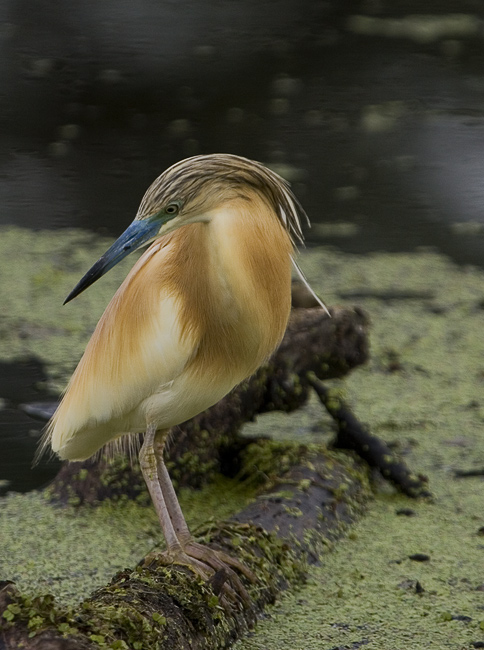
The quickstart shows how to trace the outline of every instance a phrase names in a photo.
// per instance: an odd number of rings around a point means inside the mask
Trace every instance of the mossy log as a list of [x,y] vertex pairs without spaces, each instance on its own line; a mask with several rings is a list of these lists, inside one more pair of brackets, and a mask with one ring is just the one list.
[[[258,372],[240,385],[216,405],[192,419],[174,428],[166,450],[167,467],[176,486],[198,487],[210,481],[216,472],[234,476],[240,469],[240,453],[249,442],[239,434],[242,426],[260,414],[271,411],[291,412],[304,405],[312,388],[307,378],[310,373],[322,380],[341,377],[368,359],[368,317],[359,309],[336,307],[330,309],[331,317],[319,308],[293,309],[285,337],[279,348]],[[132,498],[143,498],[146,493],[143,481],[135,460],[125,456],[105,454],[99,458],[64,465],[50,488],[54,496],[64,502],[93,503],[122,495]]]
[[203,543],[224,550],[244,563],[256,577],[253,583],[241,576],[250,597],[251,605],[227,601],[223,595],[224,575],[216,574],[207,582],[203,582],[187,567],[175,565],[167,566],[151,556],[136,568],[119,572],[107,586],[100,589],[78,606],[69,608],[56,604],[52,596],[25,597],[20,594],[12,583],[0,584],[0,649],[7,650],[22,648],[26,650],[84,650],[102,647],[117,650],[196,650],[225,648],[254,624],[257,617],[267,604],[272,603],[281,590],[304,581],[308,563],[319,559],[324,551],[362,509],[369,493],[365,471],[341,452],[329,452],[313,447],[278,445],[266,440],[260,440],[258,453],[269,475],[276,476],[279,467],[296,462],[285,474],[277,476],[271,488],[230,522],[210,524],[198,537]]

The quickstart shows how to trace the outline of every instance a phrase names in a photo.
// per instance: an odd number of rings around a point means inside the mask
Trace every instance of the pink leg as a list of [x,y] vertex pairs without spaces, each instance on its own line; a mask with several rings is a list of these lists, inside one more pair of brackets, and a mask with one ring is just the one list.
[[182,548],[171,519],[167,505],[163,494],[158,475],[157,460],[154,444],[156,433],[156,429],[150,426],[146,431],[143,444],[139,456],[140,466],[159,520],[167,546],[169,551],[175,551],[182,550]]
[[[155,439],[154,450],[157,460],[158,476],[164,500],[179,542],[187,555],[199,561],[217,571],[221,569],[228,571],[235,567],[250,580],[255,582],[255,577],[249,569],[238,560],[221,551],[217,551],[194,541],[192,537],[185,519],[163,458],[163,450],[167,432],[160,431]],[[247,595],[237,576],[233,573],[233,577],[237,582],[237,587]]]
[[163,458],[163,453],[166,436],[166,431],[159,431],[155,438],[154,447],[154,452],[156,456],[158,477],[161,490],[174,529],[181,545],[183,546],[192,538],[187,524],[183,514],[176,494]]
[[229,582],[224,584],[223,591],[234,602],[239,598],[249,605],[251,601],[246,589],[233,569],[236,568],[250,580],[255,582],[255,577],[249,569],[236,559],[225,553],[195,542],[191,535],[163,459],[163,450],[167,431],[157,431],[154,427],[148,426],[140,453],[140,466],[160,522],[167,546],[167,553],[158,557],[165,557],[166,561],[189,565],[206,580],[213,572],[224,571]]

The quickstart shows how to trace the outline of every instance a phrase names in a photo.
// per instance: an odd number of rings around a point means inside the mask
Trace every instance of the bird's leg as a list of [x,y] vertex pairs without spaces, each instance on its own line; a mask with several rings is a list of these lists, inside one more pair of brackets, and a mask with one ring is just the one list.
[[158,473],[157,462],[154,446],[156,431],[154,427],[149,426],[145,434],[143,444],[139,456],[139,460],[142,473],[147,486],[153,503],[169,550],[181,549],[181,545],[176,534],[160,484]]
[[208,578],[210,572],[203,563],[188,557],[185,553],[174,526],[171,519],[170,514],[161,486],[158,473],[158,469],[157,456],[155,450],[156,427],[149,426],[146,432],[141,450],[139,456],[140,466],[144,479],[146,483],[158,517],[167,546],[167,554],[169,558],[176,559],[183,563],[192,565],[202,577]]
[[161,491],[174,529],[178,540],[182,547],[193,538],[192,537],[182,511],[175,491],[167,469],[165,464],[163,455],[166,436],[166,431],[158,431],[154,441],[154,453],[156,457],[158,479]]
[[155,436],[153,448],[157,463],[157,473],[162,496],[170,517],[172,525],[184,554],[190,558],[197,565],[201,563],[206,567],[216,572],[223,570],[236,591],[246,603],[250,605],[250,599],[246,590],[233,568],[237,569],[251,581],[255,583],[255,576],[244,564],[222,551],[216,550],[195,541],[191,535],[163,458],[163,450],[167,432],[160,432]]

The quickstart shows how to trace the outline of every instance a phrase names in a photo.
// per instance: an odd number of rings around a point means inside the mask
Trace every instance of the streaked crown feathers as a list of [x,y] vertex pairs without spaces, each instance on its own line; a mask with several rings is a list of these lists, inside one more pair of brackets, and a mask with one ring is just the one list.
[[197,204],[215,200],[229,190],[244,199],[244,188],[258,192],[266,199],[289,234],[294,244],[303,240],[301,220],[305,220],[309,223],[306,213],[292,192],[288,183],[280,176],[260,163],[239,156],[228,154],[211,154],[191,157],[175,164],[162,173],[153,183],[144,195],[138,211],[137,218],[141,219],[154,213],[173,201],[181,202],[183,209],[188,209],[193,202]]

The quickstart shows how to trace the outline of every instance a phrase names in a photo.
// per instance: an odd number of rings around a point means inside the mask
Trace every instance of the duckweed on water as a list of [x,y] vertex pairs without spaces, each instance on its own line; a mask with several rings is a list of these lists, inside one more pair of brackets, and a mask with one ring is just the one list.
[[[163,539],[153,507],[142,507],[133,502],[102,503],[99,507],[63,508],[51,505],[41,493],[33,492],[28,494],[11,494],[0,500],[0,579],[14,581],[22,592],[30,594],[51,592],[62,604],[73,603],[85,597],[93,590],[106,584],[116,572],[135,565]],[[252,491],[220,477],[216,482],[197,492],[181,489],[180,498],[183,511],[194,529],[212,519],[218,521],[228,518],[232,513],[243,508],[252,496]]]
[[[381,483],[367,515],[353,528],[350,537],[337,544],[321,566],[313,570],[307,585],[300,592],[287,594],[273,609],[271,618],[260,622],[257,634],[236,644],[236,650],[301,650],[366,647],[378,650],[418,650],[430,648],[461,650],[484,640],[484,545],[477,532],[484,523],[484,481],[480,478],[455,479],[455,469],[484,468],[484,272],[471,268],[458,268],[436,253],[396,255],[378,254],[362,257],[321,250],[307,252],[302,260],[305,270],[328,304],[355,304],[339,295],[352,292],[368,295],[356,301],[371,314],[371,362],[341,382],[357,416],[370,425],[372,431],[397,446],[412,469],[428,476],[435,499],[431,502],[411,502]],[[403,294],[410,291],[427,292],[428,298],[383,300],[368,294]],[[417,553],[428,554],[429,562],[415,562],[408,557]],[[408,517],[396,513],[409,507],[416,515]]]
[[43,231],[34,232],[11,226],[0,228],[0,250],[2,281],[0,289],[0,302],[2,309],[0,316],[0,358],[5,361],[34,355],[48,364],[51,388],[57,391],[61,390],[75,367],[94,328],[104,308],[126,275],[134,260],[122,262],[101,280],[96,290],[87,292],[78,300],[63,306],[64,299],[80,278],[113,241],[98,237],[86,232],[72,229],[57,232]]
[[[454,266],[444,257],[430,251],[407,254],[346,255],[330,249],[304,251],[301,260],[311,282],[328,304],[361,304],[372,319],[370,364],[334,385],[344,391],[357,416],[382,438],[395,444],[413,470],[428,475],[435,500],[414,502],[395,493],[385,483],[378,483],[375,499],[366,515],[311,574],[307,585],[297,592],[287,594],[258,626],[257,633],[237,643],[237,650],[300,650],[364,647],[380,650],[462,649],[484,640],[484,541],[478,531],[484,526],[484,481],[479,477],[455,479],[455,470],[484,468],[484,271]],[[0,317],[0,358],[8,359],[34,354],[46,362],[52,386],[62,386],[79,357],[99,315],[130,265],[115,270],[71,306],[61,308],[62,299],[108,243],[81,232],[37,233],[11,228],[1,230],[2,302],[7,308]],[[38,494],[3,498],[0,509],[0,577],[17,580],[21,589],[46,589],[71,602],[104,582],[120,567],[133,565],[160,538],[153,512],[131,504],[105,505],[97,510],[60,511],[46,504]],[[270,433],[288,440],[321,441],[320,425],[330,422],[314,399],[303,413],[266,415],[245,428],[248,433]],[[247,495],[228,482],[189,496],[202,520],[209,513],[217,519],[242,506]],[[430,556],[428,562],[415,562],[409,557],[418,553]],[[411,507],[416,516],[396,514]]]

